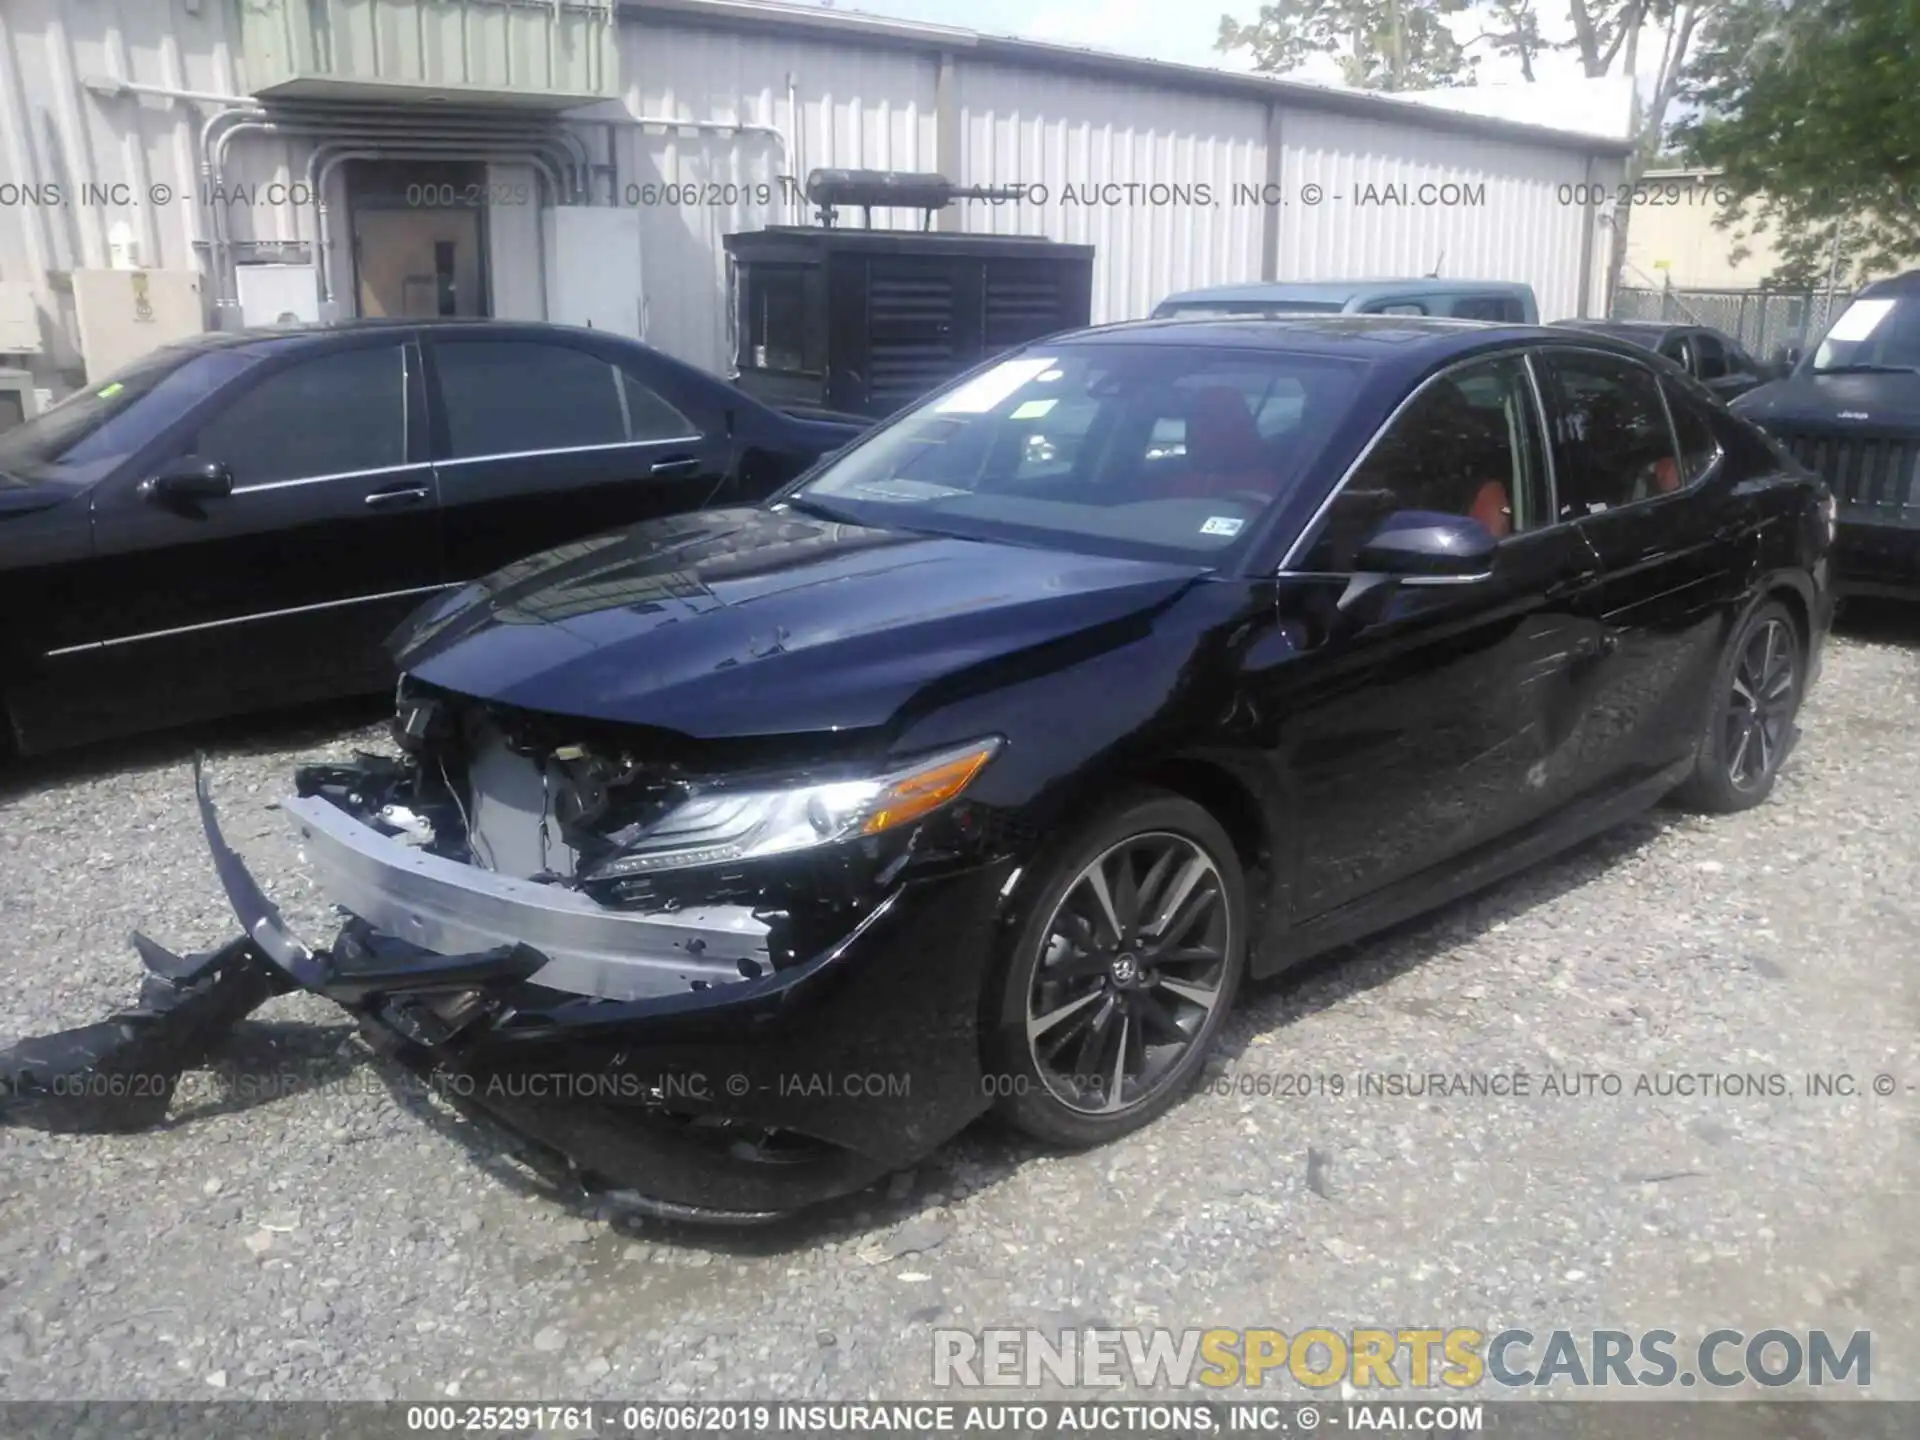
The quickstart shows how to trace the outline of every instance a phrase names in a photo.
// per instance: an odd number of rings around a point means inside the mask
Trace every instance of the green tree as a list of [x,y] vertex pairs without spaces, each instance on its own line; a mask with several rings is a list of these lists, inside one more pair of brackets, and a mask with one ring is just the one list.
[[1281,0],[1261,6],[1255,20],[1243,23],[1222,15],[1216,48],[1223,52],[1251,49],[1256,69],[1276,74],[1298,70],[1312,55],[1328,55],[1338,61],[1344,83],[1359,88],[1392,92],[1475,83],[1477,63],[1447,25],[1447,19],[1467,12],[1473,0]]
[[1695,163],[1721,170],[1729,201],[1726,222],[1743,244],[1763,225],[1772,229],[1782,260],[1770,280],[1794,288],[1846,284],[1896,269],[1920,249],[1920,0],[1751,0],[1716,11],[1683,78],[1681,93],[1693,112],[1674,128],[1674,140]]

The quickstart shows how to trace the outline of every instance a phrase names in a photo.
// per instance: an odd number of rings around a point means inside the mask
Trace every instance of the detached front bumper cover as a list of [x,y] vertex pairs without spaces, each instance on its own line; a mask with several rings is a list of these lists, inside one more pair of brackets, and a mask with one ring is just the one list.
[[146,1129],[164,1120],[181,1074],[209,1059],[238,1023],[273,997],[304,988],[356,1010],[374,995],[463,993],[488,984],[521,982],[545,965],[544,957],[522,945],[504,945],[481,954],[408,958],[406,965],[383,964],[366,952],[341,956],[311,949],[292,934],[276,908],[222,837],[203,767],[196,760],[195,785],[203,828],[219,877],[245,933],[217,949],[182,958],[138,931],[130,938],[146,969],[137,1004],[98,1023],[28,1040],[0,1053],[0,1112],[60,1133],[115,1133]]
[[[196,793],[208,850],[243,933],[217,950],[181,958],[139,933],[132,940],[148,971],[136,1006],[103,1022],[24,1042],[0,1055],[0,1118],[61,1132],[128,1132],[163,1123],[182,1072],[207,1062],[237,1024],[272,997],[301,989],[329,998],[357,1017],[376,1048],[431,1084],[434,1095],[515,1137],[517,1157],[576,1195],[595,1192],[644,1214],[721,1223],[756,1223],[853,1190],[920,1158],[984,1110],[976,1021],[978,988],[1004,869],[997,863],[900,886],[872,905],[839,942],[775,973],[711,982],[710,915],[652,926],[653,916],[610,915],[607,927],[541,888],[534,909],[514,905],[488,872],[474,872],[464,888],[480,902],[460,909],[451,865],[395,845],[322,800],[287,808],[351,917],[329,951],[298,939],[222,835],[204,768],[195,762]],[[870,1083],[861,1095],[820,1079],[858,1074]],[[480,942],[453,954],[420,943],[428,938]],[[625,929],[633,946],[616,951],[607,940]],[[425,918],[426,929],[408,935],[404,920]],[[532,933],[555,947],[514,940]]]

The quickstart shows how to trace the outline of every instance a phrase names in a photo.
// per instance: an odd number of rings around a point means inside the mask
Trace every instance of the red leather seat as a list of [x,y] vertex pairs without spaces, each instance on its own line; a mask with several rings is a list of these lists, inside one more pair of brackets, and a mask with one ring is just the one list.
[[1497,481],[1488,481],[1476,493],[1469,511],[1470,516],[1485,527],[1497,538],[1504,538],[1512,533],[1513,521],[1510,495],[1506,486]]
[[1217,385],[1197,392],[1187,406],[1184,418],[1186,471],[1172,481],[1167,492],[1172,498],[1210,498],[1238,491],[1271,492],[1276,477],[1253,418],[1238,390]]
[[1654,464],[1654,482],[1657,490],[1662,493],[1670,493],[1680,488],[1680,471],[1675,459],[1668,456],[1661,456]]

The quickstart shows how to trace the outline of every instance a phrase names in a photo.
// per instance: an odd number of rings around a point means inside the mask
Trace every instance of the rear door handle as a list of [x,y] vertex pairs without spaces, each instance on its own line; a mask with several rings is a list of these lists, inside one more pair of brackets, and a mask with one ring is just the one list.
[[652,475],[671,475],[691,473],[698,470],[703,462],[697,457],[680,457],[656,462],[649,468]]
[[365,504],[370,507],[395,507],[415,504],[427,499],[430,494],[429,488],[421,485],[409,485],[392,487],[368,494],[365,498]]

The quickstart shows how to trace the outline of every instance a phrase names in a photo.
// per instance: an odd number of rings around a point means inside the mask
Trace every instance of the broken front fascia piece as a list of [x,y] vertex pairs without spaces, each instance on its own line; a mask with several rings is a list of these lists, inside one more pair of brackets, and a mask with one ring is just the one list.
[[173,955],[137,931],[131,939],[147,968],[137,1006],[97,1023],[26,1041],[0,1053],[0,1117],[57,1133],[122,1133],[148,1128],[163,1122],[181,1074],[204,1063],[237,1024],[267,1000],[297,988],[290,977],[265,960],[251,940],[241,936],[215,951],[184,958]]
[[483,953],[413,959],[396,968],[371,955],[341,956],[311,950],[290,934],[279,913],[221,835],[201,764],[196,760],[195,783],[205,834],[222,885],[247,933],[210,952],[180,958],[137,931],[131,939],[147,970],[136,1006],[98,1023],[23,1041],[0,1053],[0,1118],[59,1133],[114,1133],[147,1129],[164,1121],[181,1074],[206,1062],[239,1023],[271,998],[304,987],[353,1011],[374,995],[459,993],[480,985],[521,982],[547,964],[547,958],[523,945],[505,945]]

